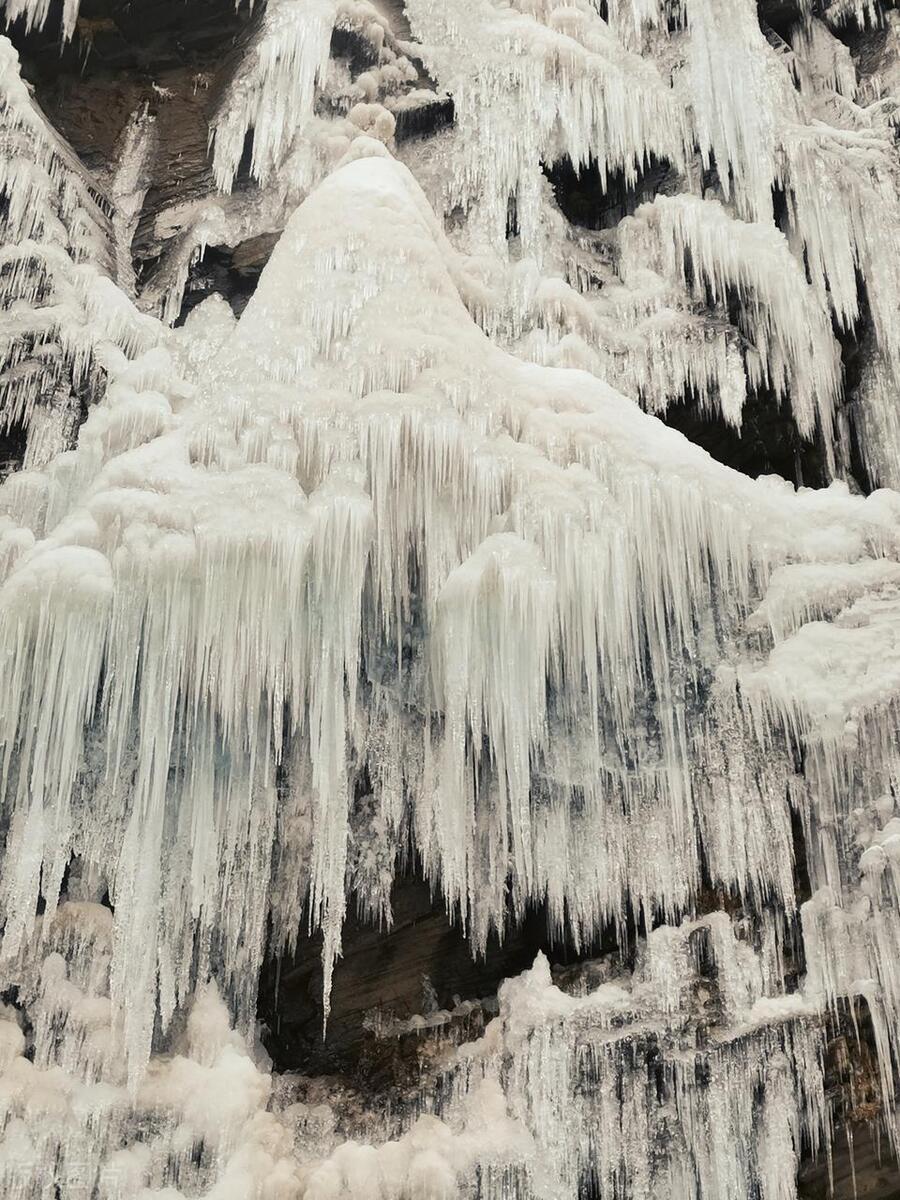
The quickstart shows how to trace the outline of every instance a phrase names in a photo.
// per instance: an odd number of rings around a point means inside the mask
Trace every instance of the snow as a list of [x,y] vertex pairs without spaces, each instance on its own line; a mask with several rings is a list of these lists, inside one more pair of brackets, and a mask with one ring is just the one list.
[[[832,1137],[822,1059],[829,1018],[860,996],[873,1017],[886,1131],[895,1145],[893,1071],[900,1058],[900,827],[895,813],[900,662],[900,495],[851,489],[840,343],[867,305],[872,317],[854,427],[874,483],[896,484],[898,210],[888,108],[871,103],[827,20],[806,22],[783,50],[760,30],[753,5],[690,0],[680,22],[654,3],[612,4],[607,22],[588,1],[408,0],[409,43],[367,2],[268,0],[211,124],[211,159],[219,193],[165,218],[182,231],[139,296],[130,254],[154,132],[145,113],[132,114],[104,196],[33,104],[10,43],[0,39],[3,222],[0,402],[5,429],[26,428],[26,463],[0,485],[0,771],[3,800],[0,978],[20,1007],[0,1011],[0,1188],[25,1200],[92,1187],[99,1197],[434,1200],[463,1196],[574,1197],[589,1178],[602,1196],[788,1200],[802,1150]],[[265,954],[291,953],[304,929],[322,938],[324,1033],[348,904],[389,925],[394,872],[414,859],[477,955],[535,907],[546,906],[551,934],[583,953],[612,932],[621,949],[566,990],[546,959],[500,986],[497,1015],[476,1042],[453,1041],[471,1002],[371,1026],[433,1041],[438,1069],[388,1114],[375,1098],[360,1120],[295,1098],[256,1042],[256,987]],[[738,431],[759,391],[771,391],[806,440],[818,439],[829,485],[814,490],[725,468],[657,417],[688,397]],[[613,229],[577,232],[557,208],[541,166],[563,161],[635,184],[652,163],[668,164],[663,188]],[[204,249],[274,229],[281,235],[241,319],[212,296],[174,330],[190,265]],[[395,113],[452,96],[454,127],[398,146]],[[356,75],[330,58],[335,27],[361,37],[372,60]],[[798,895],[792,820],[803,828],[811,896]],[[256,190],[234,188],[247,136]],[[47,10],[7,3],[6,16],[43,24]]]

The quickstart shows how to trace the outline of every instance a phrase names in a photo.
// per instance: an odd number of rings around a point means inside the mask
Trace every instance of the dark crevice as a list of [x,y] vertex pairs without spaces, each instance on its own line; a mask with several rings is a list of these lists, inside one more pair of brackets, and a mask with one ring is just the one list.
[[378,52],[371,42],[352,29],[338,27],[333,30],[331,41],[331,57],[342,58],[348,63],[351,73],[355,76],[378,64]]
[[218,294],[228,302],[235,316],[241,315],[255,290],[258,279],[275,239],[275,234],[272,239],[256,238],[251,241],[260,246],[259,254],[255,258],[245,250],[249,243],[244,243],[234,249],[224,246],[207,247],[203,257],[191,265],[179,315],[175,323],[182,326],[191,311],[211,295]]
[[99,75],[150,74],[180,67],[213,68],[220,61],[223,47],[235,39],[250,19],[246,6],[238,7],[230,0],[157,0],[152,4],[132,3],[127,0],[82,0],[74,34],[69,42],[61,43],[62,0],[52,0],[48,17],[42,28],[27,30],[24,18],[12,23],[7,32],[29,69],[32,80],[50,83],[58,75],[73,75],[88,80]]
[[508,199],[507,209],[506,232],[506,237],[507,241],[512,241],[519,237],[520,232],[518,210],[518,197],[512,194]]
[[804,6],[801,0],[758,0],[757,11],[761,27],[769,27],[785,41],[789,39],[790,31],[804,19]]
[[458,925],[452,922],[444,904],[418,873],[405,873],[395,881],[392,892],[393,926],[386,930],[365,922],[350,908],[343,928],[343,953],[335,968],[327,1035],[322,1037],[323,999],[321,935],[301,934],[296,951],[281,961],[269,959],[262,970],[258,1014],[266,1029],[263,1041],[277,1069],[340,1074],[375,1087],[392,1085],[416,1066],[415,1046],[406,1039],[375,1039],[364,1024],[376,1009],[387,1019],[403,1020],[424,1011],[423,989],[440,1008],[452,1009],[457,999],[470,1000],[494,997],[501,981],[530,967],[540,950],[560,970],[617,948],[612,931],[583,948],[552,935],[546,907],[530,908],[521,924],[508,928],[502,942],[492,933],[485,956],[475,956],[472,944]]
[[0,483],[11,474],[22,467],[27,447],[27,431],[21,423],[17,423],[0,431]]
[[856,282],[859,307],[859,314],[853,328],[846,330],[835,324],[835,332],[840,344],[846,409],[849,440],[848,450],[850,471],[864,493],[868,494],[876,488],[876,481],[869,475],[862,452],[854,399],[860,386],[866,364],[877,354],[873,323],[867,289],[863,278],[858,272]]
[[581,227],[596,230],[614,227],[624,217],[630,215],[644,202],[650,200],[660,191],[671,172],[670,163],[651,156],[650,160],[639,169],[634,180],[629,181],[623,168],[609,172],[604,178],[596,159],[577,169],[569,158],[563,158],[552,164],[544,165],[544,173],[551,183],[557,203],[569,221]]
[[413,108],[399,108],[395,114],[396,118],[395,139],[400,142],[416,137],[430,136],[454,123],[454,105],[452,97],[436,94],[432,103],[418,105]]
[[794,852],[794,887],[798,904],[802,904],[812,896],[812,887],[809,873],[806,837],[801,816],[795,808],[790,808],[792,841]]
[[698,396],[690,393],[670,405],[659,417],[668,425],[678,430],[720,462],[754,478],[760,475],[777,474],[799,486],[824,486],[828,481],[827,459],[819,440],[811,444],[801,437],[787,401],[782,401],[770,390],[749,393],[745,403],[741,428],[737,429],[715,411],[701,411]]

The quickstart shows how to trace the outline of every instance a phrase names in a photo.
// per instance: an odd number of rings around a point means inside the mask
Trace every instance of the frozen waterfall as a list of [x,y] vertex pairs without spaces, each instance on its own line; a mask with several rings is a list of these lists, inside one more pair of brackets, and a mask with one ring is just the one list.
[[[834,1146],[865,1124],[900,1191],[900,490],[900,15],[883,0],[798,2],[783,37],[748,0],[256,0],[211,82],[195,65],[132,89],[109,49],[142,6],[2,0],[9,36],[0,40],[0,433],[19,450],[0,487],[0,1197],[30,1200],[793,1200],[802,1161],[831,1165]],[[280,1069],[258,1011],[259,978],[311,940],[320,948],[319,1028],[326,1045],[348,918],[390,930],[396,881],[415,873],[479,962],[540,912],[549,949],[487,996],[427,993],[420,1011],[373,1011],[365,1022],[371,1045],[411,1044],[415,1071],[367,1094],[333,1073]],[[739,469],[686,435],[703,427],[744,446],[773,411],[819,474],[813,480]],[[84,114],[46,82],[75,56],[122,109],[105,166],[72,149]],[[199,305],[186,300],[210,255],[267,238],[274,247],[240,315],[211,284]],[[154,211],[163,146],[202,103],[208,138],[162,168],[173,179],[188,152],[201,155],[203,179]],[[577,179],[581,220],[555,178]]]

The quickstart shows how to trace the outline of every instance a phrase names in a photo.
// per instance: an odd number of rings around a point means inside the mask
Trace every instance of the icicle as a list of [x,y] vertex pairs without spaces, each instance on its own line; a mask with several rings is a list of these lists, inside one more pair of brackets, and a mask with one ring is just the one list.
[[[33,1163],[55,1162],[63,1186],[118,1200],[143,1192],[348,1197],[573,1196],[582,1188],[648,1200],[788,1200],[801,1148],[828,1138],[821,1023],[848,998],[864,997],[872,1015],[885,1110],[891,1104],[900,993],[897,929],[898,496],[803,489],[730,471],[652,416],[689,392],[738,428],[747,392],[768,385],[834,458],[840,360],[830,320],[850,329],[860,312],[857,272],[865,276],[877,352],[855,402],[891,448],[897,262],[871,230],[896,224],[883,112],[826,127],[818,103],[832,82],[851,92],[844,59],[796,90],[748,7],[689,0],[687,30],[666,30],[654,2],[613,5],[608,24],[593,3],[408,0],[409,18],[457,120],[437,149],[408,149],[441,213],[390,150],[396,126],[386,102],[419,74],[371,4],[270,0],[213,128],[214,172],[227,191],[252,130],[255,220],[274,228],[303,193],[240,320],[210,299],[177,331],[139,312],[93,260],[118,245],[120,284],[140,191],[143,134],[132,125],[124,173],[111,182],[113,242],[103,200],[31,103],[8,42],[0,42],[6,245],[1,252],[4,423],[28,422],[27,466],[0,487],[3,986],[16,986],[29,1023],[0,1012],[0,1186],[25,1200],[47,1196]],[[551,933],[583,951],[612,927],[622,944],[646,927],[633,976],[607,960],[573,995],[556,986],[547,960],[500,987],[499,1014],[477,1042],[458,1045],[404,1113],[366,1114],[352,1141],[339,1137],[333,1115],[280,1104],[253,1033],[257,983],[265,950],[294,950],[302,927],[321,936],[326,1018],[350,890],[361,913],[389,921],[393,872],[414,854],[479,951],[533,906],[545,906]],[[591,245],[556,212],[540,166],[562,160],[634,183],[651,157],[671,165],[668,191]],[[239,198],[202,201],[141,303],[174,317],[193,254],[246,228]],[[812,895],[800,912],[808,969],[799,991],[786,992],[785,961],[796,913],[792,820],[803,825]],[[362,31],[376,61],[358,77],[327,66],[332,29]],[[695,194],[694,136],[738,214]],[[448,1019],[397,1021],[396,1036],[450,1036]],[[68,449],[80,388],[97,400]],[[772,185],[785,192],[784,234],[773,223]],[[332,87],[337,116],[313,110]]]
[[223,191],[231,191],[248,132],[253,131],[251,173],[262,185],[290,147],[301,121],[312,113],[315,86],[326,70],[332,33],[337,15],[337,0],[270,0],[263,12],[258,31],[229,88],[227,99],[212,123],[210,138],[213,149],[213,168],[217,185]]
[[131,248],[150,181],[148,163],[154,151],[156,138],[155,121],[144,106],[132,114],[117,142],[115,171],[111,175],[108,188],[109,200],[113,210],[112,222],[115,240],[116,264],[116,281],[126,294],[133,297],[136,289]]
[[789,79],[774,60],[759,27],[755,6],[747,0],[726,4],[719,0],[690,0],[686,7],[690,31],[689,66],[694,120],[705,167],[709,165],[711,151],[726,199],[733,194],[741,215],[758,222],[772,217],[771,187],[775,177],[775,156],[778,102],[790,89]]
[[537,248],[541,189],[540,162],[567,154],[577,170],[595,158],[603,178],[617,168],[631,181],[651,154],[677,165],[685,160],[686,127],[683,115],[653,64],[625,51],[590,4],[564,7],[523,3],[505,7],[490,0],[463,0],[452,9],[433,0],[415,0],[407,6],[413,30],[427,48],[427,59],[440,84],[454,96],[457,123],[465,150],[452,178],[445,204],[448,212],[456,205],[476,209],[489,246],[505,245],[508,204],[515,197],[521,235],[527,247]]
[[707,289],[713,304],[724,304],[731,288],[742,301],[742,318],[746,323],[746,332],[759,356],[758,366],[750,359],[747,365],[750,382],[770,384],[778,394],[790,397],[801,434],[810,438],[818,425],[829,447],[832,439],[833,411],[840,387],[839,356],[826,311],[804,278],[801,266],[791,254],[786,240],[775,227],[734,221],[718,202],[686,195],[656,198],[652,205],[643,207],[622,232],[625,276],[649,252],[658,254],[665,276],[687,282],[688,269],[693,272],[693,287]]

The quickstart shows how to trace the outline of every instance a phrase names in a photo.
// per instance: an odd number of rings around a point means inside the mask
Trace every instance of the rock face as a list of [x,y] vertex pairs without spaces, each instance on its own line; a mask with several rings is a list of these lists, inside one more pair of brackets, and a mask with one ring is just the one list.
[[20,1198],[340,1200],[772,1200],[900,1196],[896,1088],[900,1048],[900,828],[896,737],[900,651],[900,172],[900,22],[890,5],[649,0],[267,0],[5,2],[8,40],[0,42],[0,696],[0,910],[0,1193]]
[[897,1194],[897,1182],[895,1165],[868,1125],[864,1124],[848,1136],[845,1130],[840,1133],[834,1156],[833,1173],[830,1177],[826,1166],[818,1165],[804,1169],[800,1176],[799,1195],[814,1200],[831,1196],[855,1196],[869,1200],[889,1200]]
[[[603,950],[601,944],[576,951],[572,946],[554,945],[548,931],[547,912],[534,912],[501,941],[493,938],[483,958],[473,958],[469,944],[421,878],[398,879],[392,895],[393,921],[388,929],[349,916],[344,931],[342,959],[336,968],[326,1038],[322,1037],[322,987],[321,938],[305,939],[293,955],[267,967],[262,978],[258,1015],[268,1028],[263,1039],[279,1070],[343,1074],[361,1087],[381,1091],[397,1087],[416,1063],[429,1025],[418,1031],[413,1025],[402,1038],[387,1032],[423,1014],[447,1016],[432,1026],[442,1033],[464,1031],[467,1035],[495,1014],[497,987],[505,979],[530,967],[538,953],[546,953],[560,974]],[[373,1021],[384,1036],[372,1039]]]

